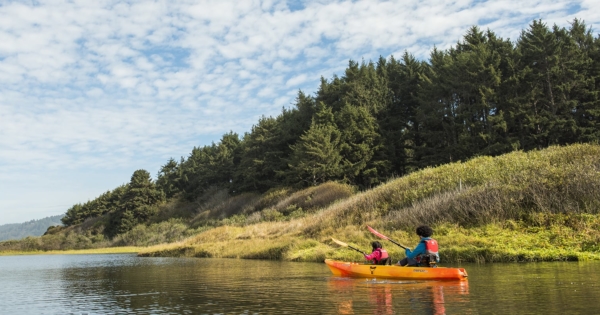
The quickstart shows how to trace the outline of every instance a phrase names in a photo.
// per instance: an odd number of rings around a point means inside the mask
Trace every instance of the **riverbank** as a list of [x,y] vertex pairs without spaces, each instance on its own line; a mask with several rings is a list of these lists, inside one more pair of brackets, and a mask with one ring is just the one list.
[[[444,264],[454,264],[462,262],[512,262],[600,260],[599,242],[600,234],[600,216],[587,214],[575,215],[546,214],[538,217],[540,226],[529,226],[523,222],[511,221],[489,224],[480,227],[464,228],[449,224],[434,225],[435,237],[440,244],[440,254]],[[378,239],[368,232],[364,226],[347,226],[342,229],[325,231],[321,237],[313,238],[300,235],[296,232],[308,223],[306,219],[282,224],[263,224],[245,228],[228,226],[207,231],[182,242],[153,246],[140,250],[138,256],[206,257],[281,260],[288,261],[321,262],[326,258],[350,261],[364,261],[362,255],[348,248],[341,248],[331,241],[332,236],[365,251],[369,251],[371,241]],[[418,236],[403,231],[390,231],[377,227],[376,222],[371,222],[380,232],[402,244],[413,247],[418,243]],[[380,240],[394,260],[404,258],[404,253],[402,249],[388,241]]]
[[[281,216],[279,220],[255,223],[242,216],[234,223],[201,231],[195,236],[175,243],[150,247],[139,252],[140,256],[174,256],[273,259],[296,261],[322,261],[326,258],[361,261],[361,254],[345,249],[339,249],[330,240],[334,237],[368,251],[370,242],[376,238],[367,231],[366,226],[370,225],[391,238],[412,247],[419,241],[413,230],[419,225],[428,224],[435,229],[434,237],[440,242],[442,259],[447,263],[466,262],[555,261],[600,259],[600,199],[600,145],[582,144],[528,152],[516,152],[496,157],[479,157],[466,162],[458,162],[425,169],[338,201],[315,212],[307,213],[299,218]],[[382,242],[395,258],[403,258],[403,250],[388,242]]]
[[66,255],[89,254],[116,254],[133,253],[137,253],[144,249],[144,247],[128,246],[124,247],[96,248],[92,249],[66,250],[60,250],[38,251],[40,250],[32,251],[0,251],[0,256],[27,255]]

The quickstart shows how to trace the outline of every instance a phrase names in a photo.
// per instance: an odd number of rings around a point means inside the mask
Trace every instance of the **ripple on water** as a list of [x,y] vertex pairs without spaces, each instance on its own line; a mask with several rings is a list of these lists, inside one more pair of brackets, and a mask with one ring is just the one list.
[[161,258],[140,258],[133,255],[0,256],[0,314],[273,314],[319,313],[324,314],[388,314],[403,313],[426,314],[434,313],[461,314],[496,313],[561,313],[578,312],[595,313],[599,312],[600,280],[600,263],[501,264],[489,265],[466,265],[470,275],[469,281],[455,282],[427,282],[374,279],[355,279],[332,276],[324,264],[215,259]]

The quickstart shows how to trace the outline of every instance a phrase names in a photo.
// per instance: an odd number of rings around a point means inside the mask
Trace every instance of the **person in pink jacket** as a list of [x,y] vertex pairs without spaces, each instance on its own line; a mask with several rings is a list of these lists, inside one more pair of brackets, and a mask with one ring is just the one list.
[[373,249],[372,253],[368,255],[364,255],[365,259],[372,261],[373,261],[373,264],[379,265],[383,265],[390,264],[390,259],[388,254],[386,250],[382,248],[381,242],[375,241],[371,243]]

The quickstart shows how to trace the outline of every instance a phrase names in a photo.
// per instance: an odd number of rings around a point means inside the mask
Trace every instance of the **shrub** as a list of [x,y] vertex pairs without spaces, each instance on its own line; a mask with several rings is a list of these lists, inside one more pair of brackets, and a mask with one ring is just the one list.
[[283,219],[284,217],[284,215],[280,212],[274,209],[270,208],[261,211],[262,215],[262,219],[265,221],[279,221]]
[[283,187],[281,188],[273,188],[264,193],[260,198],[254,207],[254,211],[259,211],[267,208],[271,208],[281,201],[289,196],[293,191],[291,188]]
[[171,219],[171,220],[149,225],[141,224],[134,227],[128,232],[118,235],[112,240],[113,245],[120,246],[147,246],[170,242],[175,242],[183,239],[188,236],[185,232],[189,227],[180,219]]

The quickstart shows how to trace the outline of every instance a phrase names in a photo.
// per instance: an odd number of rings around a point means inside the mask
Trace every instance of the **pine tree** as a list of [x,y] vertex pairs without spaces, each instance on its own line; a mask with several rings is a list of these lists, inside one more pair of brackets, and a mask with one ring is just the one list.
[[339,148],[342,158],[341,165],[343,168],[343,176],[350,182],[358,184],[364,187],[368,187],[381,181],[377,167],[372,163],[375,153],[381,149],[380,139],[377,122],[375,118],[366,107],[346,104],[337,115],[337,126],[340,133],[340,143]]
[[105,228],[105,233],[111,236],[121,233],[127,232],[137,224],[145,222],[154,214],[157,209],[156,206],[165,200],[165,196],[163,192],[159,190],[153,182],[149,173],[145,170],[136,170],[133,174],[120,201],[120,208],[111,214],[109,225]]
[[180,185],[179,181],[181,177],[181,169],[179,164],[172,157],[166,164],[161,167],[158,173],[156,183],[157,187],[165,193],[166,198],[171,198],[181,191]]
[[502,77],[500,66],[502,59],[502,51],[497,51],[499,44],[503,41],[496,38],[495,34],[490,31],[486,34],[476,27],[472,27],[465,36],[463,42],[459,42],[457,49],[452,51],[453,65],[453,79],[453,91],[458,102],[457,111],[457,122],[461,127],[458,144],[458,150],[461,154],[456,158],[465,159],[479,152],[490,155],[505,153],[505,147],[499,144],[502,140],[506,127],[498,96]]
[[263,192],[277,185],[276,178],[276,173],[273,166],[281,162],[283,152],[279,146],[278,132],[279,128],[276,118],[262,116],[257,124],[253,126],[251,132],[245,134],[241,146],[241,157],[240,164],[235,175],[236,186],[241,191],[259,191]]
[[459,101],[453,89],[453,61],[450,52],[445,52],[434,48],[431,54],[430,63],[423,71],[419,102],[420,106],[417,111],[417,119],[421,128],[420,135],[423,140],[422,146],[415,147],[415,161],[418,168],[446,163],[460,159],[460,155],[457,149],[461,127],[457,122]]
[[420,103],[419,96],[423,74],[426,64],[418,60],[406,51],[399,62],[392,56],[388,62],[380,62],[380,67],[385,66],[386,71],[380,71],[388,75],[388,87],[391,94],[388,106],[377,116],[385,145],[385,155],[390,164],[391,172],[396,175],[403,175],[417,168],[419,163],[415,161],[415,149],[423,145],[420,122],[417,118],[417,112]]
[[331,180],[339,179],[342,173],[340,149],[340,133],[337,129],[333,121],[334,118],[331,109],[320,102],[309,130],[301,136],[298,142],[291,146],[292,151],[292,155],[290,159],[288,177],[290,181],[298,185],[316,185]]
[[521,123],[525,149],[538,148],[543,148],[553,144],[560,144],[564,142],[561,138],[565,133],[572,133],[575,125],[575,121],[571,114],[575,107],[569,96],[569,92],[574,82],[569,76],[572,70],[568,56],[572,47],[565,33],[566,31],[555,26],[552,31],[541,21],[536,20],[530,26],[528,30],[523,31],[517,45],[520,54],[519,71],[520,81],[518,86],[522,99],[517,110],[519,114],[517,117]]
[[587,142],[600,141],[600,124],[599,120],[600,114],[600,38],[594,39],[591,30],[587,27],[583,21],[575,19],[571,24],[568,34],[572,42],[569,44],[574,47],[568,50],[571,53],[566,57],[572,65],[571,73],[573,78],[574,83],[569,91],[570,97],[573,101],[573,115],[577,126],[573,136],[563,141],[571,143],[578,141]]

